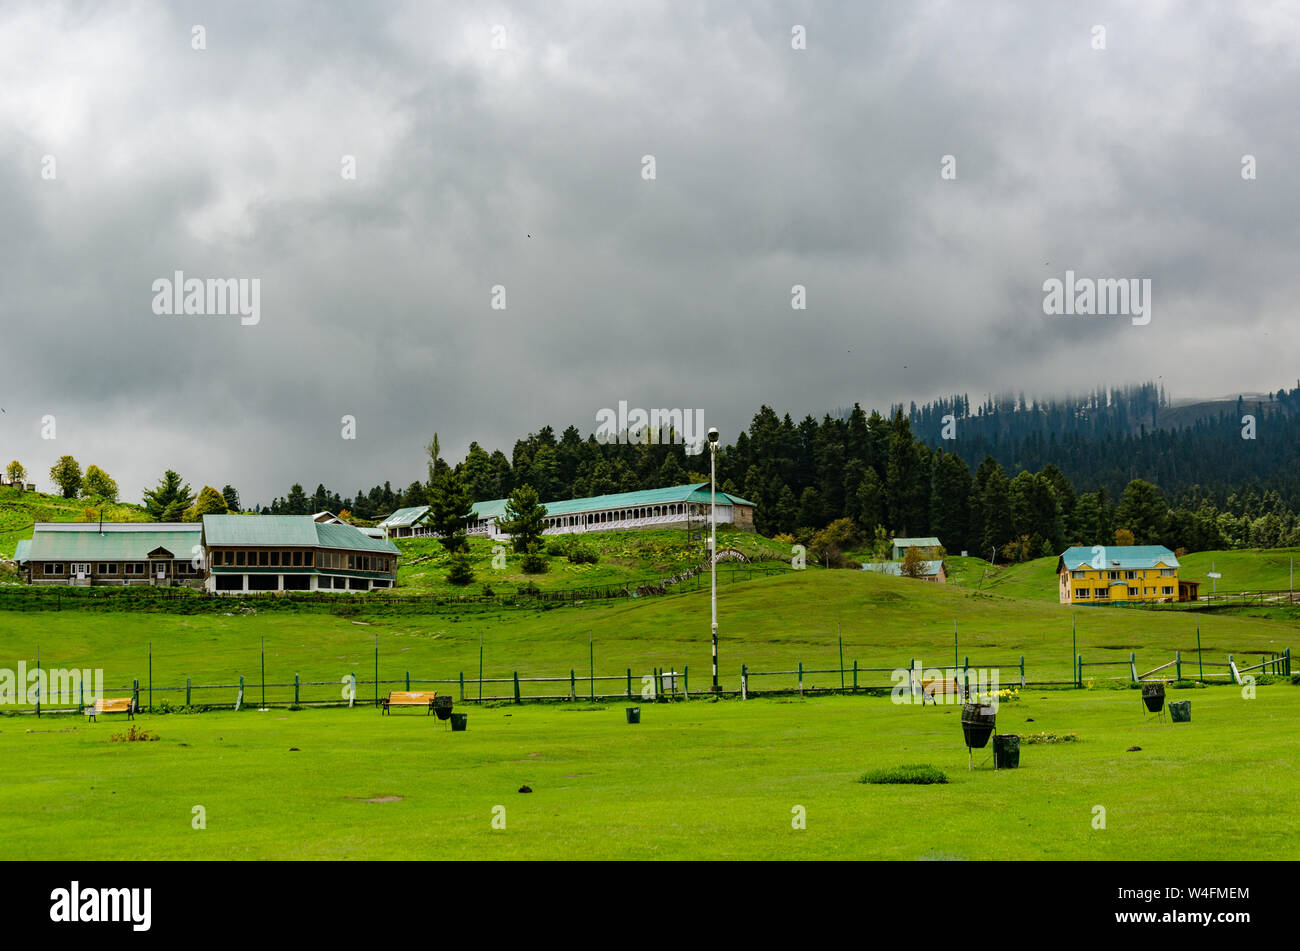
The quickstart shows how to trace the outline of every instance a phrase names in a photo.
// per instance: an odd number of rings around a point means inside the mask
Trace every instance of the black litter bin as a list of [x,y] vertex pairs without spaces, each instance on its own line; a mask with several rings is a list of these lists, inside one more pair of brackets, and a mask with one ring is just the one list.
[[467,714],[463,713],[453,713],[450,714],[450,723],[452,732],[461,732],[466,731],[467,725]]
[[1169,711],[1172,722],[1190,722],[1191,718],[1190,705],[1190,700],[1174,701],[1169,704]]
[[1015,734],[1001,734],[993,736],[993,752],[995,769],[1011,769],[1018,768],[1020,753],[1020,736]]
[[961,721],[966,745],[972,749],[982,749],[987,745],[995,727],[996,711],[993,706],[976,703],[965,703],[963,707]]
[[640,724],[640,707],[628,707],[626,710],[626,720],[628,724]]
[[1148,683],[1142,685],[1142,699],[1148,711],[1152,713],[1159,713],[1164,706],[1165,698],[1165,685],[1161,683]]

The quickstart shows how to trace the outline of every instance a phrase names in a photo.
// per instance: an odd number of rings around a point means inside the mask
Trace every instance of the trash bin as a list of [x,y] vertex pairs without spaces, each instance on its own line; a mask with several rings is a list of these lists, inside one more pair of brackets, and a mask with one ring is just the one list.
[[639,706],[637,707],[630,707],[626,708],[626,720],[628,724],[639,724],[641,711]]
[[1163,683],[1147,683],[1142,685],[1142,699],[1148,711],[1152,713],[1159,713],[1165,703],[1165,687]]
[[993,706],[976,703],[965,703],[962,709],[961,722],[966,745],[972,749],[981,749],[986,746],[995,727],[996,711]]
[[1169,713],[1173,722],[1190,722],[1191,718],[1190,705],[1190,700],[1174,701],[1169,704]]
[[1012,769],[1019,767],[1020,737],[1016,734],[998,734],[993,737],[993,753],[995,769]]
[[463,713],[453,713],[450,714],[450,723],[452,732],[461,732],[466,731],[467,725],[467,714]]

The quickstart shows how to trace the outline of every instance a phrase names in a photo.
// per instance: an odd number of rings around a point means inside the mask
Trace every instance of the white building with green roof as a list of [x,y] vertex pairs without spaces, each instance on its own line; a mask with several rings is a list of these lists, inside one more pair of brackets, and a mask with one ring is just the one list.
[[20,541],[14,557],[25,579],[31,584],[184,586],[216,593],[252,593],[282,591],[368,591],[394,587],[398,550],[392,542],[340,521],[317,520],[314,516],[262,515],[206,515],[200,523],[36,523],[32,539]]
[[[700,483],[544,503],[546,511],[544,534],[557,534],[659,528],[701,527],[708,522],[711,496],[709,483]],[[435,535],[427,522],[428,506],[400,508],[379,524],[389,539]],[[468,534],[493,538],[507,537],[497,524],[504,519],[506,499],[475,502],[468,526]],[[719,489],[717,493],[717,520],[719,524],[733,524],[742,529],[753,531],[754,503]]]

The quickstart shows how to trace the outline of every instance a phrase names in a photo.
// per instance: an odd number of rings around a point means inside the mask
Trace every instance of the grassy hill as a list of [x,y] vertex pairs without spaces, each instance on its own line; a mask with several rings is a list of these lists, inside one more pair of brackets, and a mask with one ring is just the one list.
[[[1186,554],[1179,559],[1181,565],[1180,578],[1202,582],[1202,595],[1211,593],[1212,585],[1207,575],[1212,568],[1223,575],[1217,582],[1218,593],[1267,590],[1287,590],[1290,582],[1290,559],[1295,558],[1300,564],[1300,548],[1280,549],[1208,551]],[[945,561],[956,568],[948,575],[951,583],[1012,597],[1059,602],[1056,574],[1057,558],[1042,558],[1018,564],[990,566],[986,561],[974,558],[950,558]]]
[[[90,507],[98,518],[99,502],[90,500],[71,499],[35,492],[20,491],[13,487],[0,487],[0,557],[12,558],[18,541],[32,537],[32,527],[35,522],[68,522],[85,520],[85,508]],[[125,503],[106,503],[103,507],[104,521],[127,522],[141,522],[151,520],[142,507]]]
[[[702,541],[695,541],[682,530],[643,530],[544,537],[549,552],[557,552],[570,539],[580,539],[582,544],[599,554],[597,563],[572,564],[563,554],[545,554],[548,569],[544,574],[523,574],[519,555],[514,554],[506,543],[506,565],[504,569],[493,568],[493,551],[501,543],[479,538],[470,538],[470,560],[476,578],[469,586],[455,586],[446,581],[449,557],[435,538],[396,539],[400,551],[397,593],[454,595],[479,593],[486,584],[499,594],[530,583],[545,591],[626,587],[646,584],[678,574],[705,561],[706,550]],[[718,531],[718,550],[737,549],[754,561],[768,562],[772,568],[789,565],[790,548],[749,531]],[[732,562],[720,562],[721,573],[729,572]]]

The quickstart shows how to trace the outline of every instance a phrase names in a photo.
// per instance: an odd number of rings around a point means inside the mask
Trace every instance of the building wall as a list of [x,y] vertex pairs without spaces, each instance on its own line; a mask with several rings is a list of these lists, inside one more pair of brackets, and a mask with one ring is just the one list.
[[[1083,604],[1087,603],[1154,602],[1177,601],[1179,592],[1177,569],[1152,569],[1060,570],[1058,580],[1059,596],[1061,603]],[[1117,593],[1115,581],[1123,582],[1121,593]],[[1104,596],[1098,596],[1098,590],[1107,592]],[[1132,587],[1138,589],[1136,594],[1131,592]],[[1087,591],[1086,596],[1081,596],[1081,591]]]

